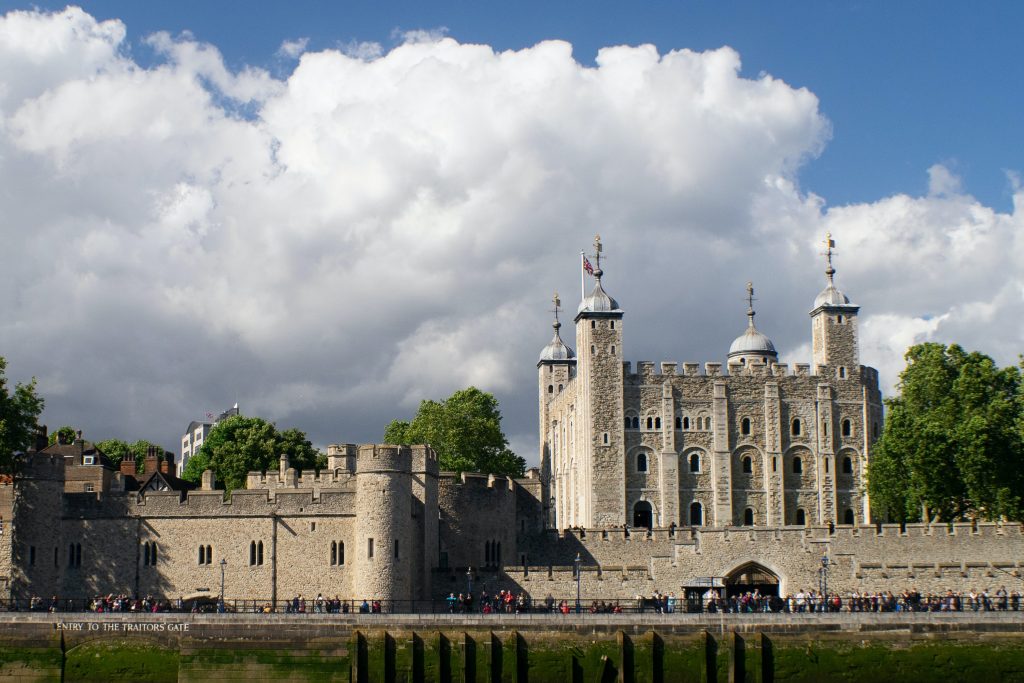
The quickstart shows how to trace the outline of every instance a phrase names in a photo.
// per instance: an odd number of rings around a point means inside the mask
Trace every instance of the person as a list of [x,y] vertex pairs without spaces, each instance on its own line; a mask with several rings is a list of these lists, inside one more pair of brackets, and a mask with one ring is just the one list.
[[554,612],[554,607],[555,601],[553,597],[550,592],[549,592],[544,601],[545,607],[547,612]]
[[359,612],[364,614],[370,612],[370,606],[367,600],[365,598],[361,604],[359,608]]

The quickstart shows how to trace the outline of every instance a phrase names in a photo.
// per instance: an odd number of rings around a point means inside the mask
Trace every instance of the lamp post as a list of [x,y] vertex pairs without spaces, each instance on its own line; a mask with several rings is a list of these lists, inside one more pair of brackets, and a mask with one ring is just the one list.
[[222,558],[220,562],[221,574],[221,583],[220,594],[219,611],[223,612],[225,608],[224,607],[224,595],[225,577],[226,559]]
[[466,574],[467,580],[467,597],[465,602],[464,607],[467,612],[471,611],[472,607],[472,567],[468,565]]
[[576,613],[579,614],[581,610],[580,593],[581,571],[581,557],[579,552],[574,561],[576,577]]
[[828,611],[828,572],[833,563],[827,555],[823,555],[821,561],[821,567],[819,571],[820,581],[820,589],[822,594],[823,604],[823,611]]

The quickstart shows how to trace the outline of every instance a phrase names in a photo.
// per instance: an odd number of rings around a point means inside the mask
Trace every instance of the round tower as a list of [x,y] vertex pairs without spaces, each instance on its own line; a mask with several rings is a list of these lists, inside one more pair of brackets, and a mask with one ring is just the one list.
[[412,494],[412,452],[406,445],[360,445],[356,462],[356,571],[353,591],[355,599],[380,600],[385,611],[392,609],[389,601],[406,601],[411,599],[411,561],[413,557],[411,504]]

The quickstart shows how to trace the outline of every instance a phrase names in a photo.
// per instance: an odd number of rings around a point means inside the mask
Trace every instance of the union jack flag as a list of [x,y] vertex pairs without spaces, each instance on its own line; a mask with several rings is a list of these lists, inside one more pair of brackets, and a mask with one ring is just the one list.
[[587,274],[592,275],[594,274],[594,269],[592,265],[585,256],[583,259],[583,267]]

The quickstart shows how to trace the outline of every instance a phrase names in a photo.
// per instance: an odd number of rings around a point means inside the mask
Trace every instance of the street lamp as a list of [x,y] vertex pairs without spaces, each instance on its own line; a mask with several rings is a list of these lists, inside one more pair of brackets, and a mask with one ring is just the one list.
[[827,555],[823,555],[821,561],[821,569],[819,570],[820,584],[820,589],[822,594],[822,598],[824,602],[824,607],[823,611],[828,611],[828,583],[827,585],[829,568],[834,564]]
[[225,577],[226,559],[221,558],[223,559],[220,561],[221,575],[220,603],[219,605],[220,611],[224,612],[224,593]]
[[581,569],[581,557],[579,552],[574,560],[576,577],[576,613],[579,614],[581,610],[580,593]]

